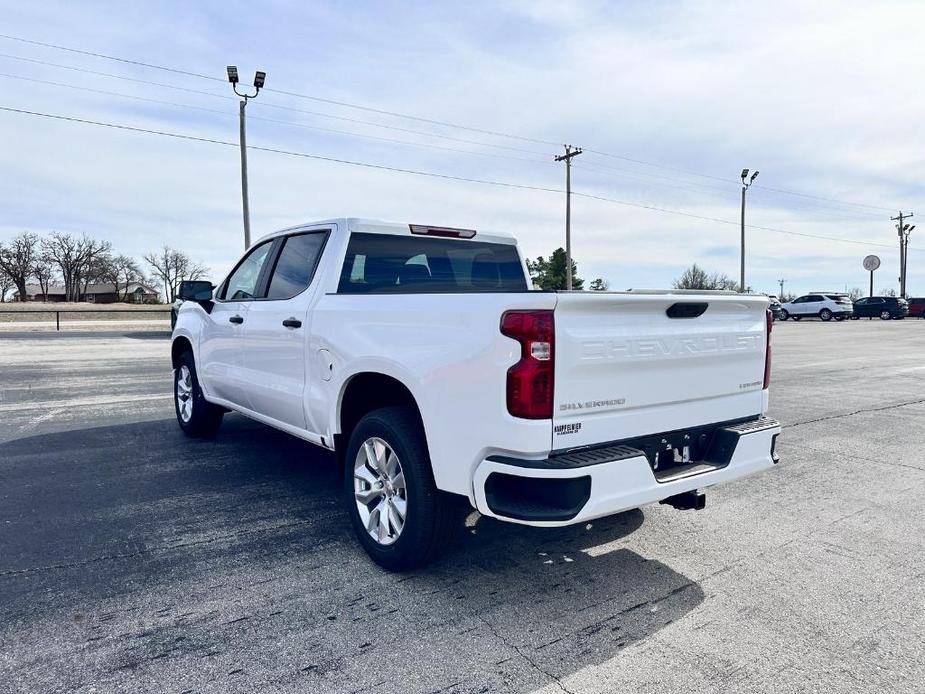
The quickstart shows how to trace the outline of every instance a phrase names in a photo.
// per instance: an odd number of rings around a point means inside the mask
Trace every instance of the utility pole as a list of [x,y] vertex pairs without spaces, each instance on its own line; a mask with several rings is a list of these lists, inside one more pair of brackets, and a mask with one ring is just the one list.
[[904,223],[904,220],[913,217],[913,213],[904,213],[900,211],[897,217],[891,217],[891,221],[897,221],[896,227],[899,239],[900,249],[900,273],[899,277],[900,293],[900,298],[906,298],[906,284],[907,260],[909,236],[916,226]]
[[566,165],[566,290],[572,290],[572,262],[570,232],[570,199],[571,195],[570,182],[571,159],[583,153],[581,149],[570,145],[564,145],[565,149],[565,153],[555,157],[555,161],[565,161]]
[[779,298],[782,302],[783,301],[784,289],[784,285],[786,281],[787,280],[782,278],[778,280],[780,287],[780,291]]
[[745,213],[746,191],[758,176],[759,172],[755,171],[747,181],[746,180],[749,174],[749,169],[742,169],[741,178],[742,182],[741,201],[741,234],[740,257],[740,284],[739,291],[743,293],[746,291],[745,276]]
[[246,123],[245,110],[248,100],[256,97],[265,82],[266,72],[256,71],[253,83],[256,92],[252,95],[239,92],[237,86],[239,82],[238,72],[236,66],[227,66],[228,81],[232,84],[234,92],[243,99],[239,105],[239,132],[241,167],[242,205],[243,214],[245,251],[251,245],[247,167]]

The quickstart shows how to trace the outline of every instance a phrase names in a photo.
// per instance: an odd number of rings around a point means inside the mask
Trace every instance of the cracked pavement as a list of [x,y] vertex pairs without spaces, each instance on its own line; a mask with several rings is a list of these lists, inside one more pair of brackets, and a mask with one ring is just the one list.
[[471,515],[458,542],[437,564],[409,575],[387,574],[368,561],[353,538],[338,500],[339,485],[332,457],[304,443],[232,414],[214,442],[184,439],[173,421],[167,339],[155,334],[0,334],[0,692],[598,692],[844,692],[925,691],[925,523],[922,500],[925,496],[925,366],[921,361],[925,321],[898,322],[788,323],[775,325],[771,413],[785,424],[778,446],[783,462],[769,472],[709,491],[705,512],[681,512],[658,505],[573,528],[550,531],[509,525]]

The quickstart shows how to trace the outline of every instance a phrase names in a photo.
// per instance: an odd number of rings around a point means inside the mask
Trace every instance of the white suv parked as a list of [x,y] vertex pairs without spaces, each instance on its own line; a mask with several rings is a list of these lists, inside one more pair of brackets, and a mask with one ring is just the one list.
[[804,317],[817,317],[824,321],[829,321],[833,318],[839,321],[843,320],[853,314],[853,303],[848,295],[835,293],[817,293],[801,296],[789,302],[782,304],[782,320],[792,319],[798,321]]

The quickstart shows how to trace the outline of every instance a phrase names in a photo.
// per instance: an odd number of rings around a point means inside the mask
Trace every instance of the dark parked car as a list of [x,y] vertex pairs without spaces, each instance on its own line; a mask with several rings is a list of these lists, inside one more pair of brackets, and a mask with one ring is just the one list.
[[925,318],[925,298],[908,298],[909,310],[908,317],[914,317]]
[[855,301],[853,318],[857,319],[862,317],[873,318],[878,317],[884,320],[905,318],[909,313],[909,307],[906,300],[898,297],[865,297]]

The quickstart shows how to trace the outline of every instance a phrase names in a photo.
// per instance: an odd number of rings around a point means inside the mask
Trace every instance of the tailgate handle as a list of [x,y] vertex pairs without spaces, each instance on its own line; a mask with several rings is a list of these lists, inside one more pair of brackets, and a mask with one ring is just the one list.
[[666,311],[666,315],[670,318],[679,318],[683,319],[690,318],[696,318],[703,314],[708,309],[708,303],[704,302],[681,302],[671,305]]

